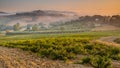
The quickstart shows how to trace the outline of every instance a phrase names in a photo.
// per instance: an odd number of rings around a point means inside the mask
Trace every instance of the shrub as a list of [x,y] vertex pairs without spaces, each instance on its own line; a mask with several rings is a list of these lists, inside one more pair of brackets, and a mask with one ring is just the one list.
[[84,64],[90,64],[91,62],[91,57],[86,57],[84,58],[83,58],[81,63]]
[[33,53],[39,52],[39,50],[40,48],[35,46],[31,46],[33,47],[30,47],[30,51],[35,52]]
[[[111,61],[108,57],[104,56],[105,57],[99,56],[88,56],[90,57],[85,57],[83,58],[81,63],[84,64],[89,64],[93,66],[95,68],[112,68],[111,63]],[[79,61],[79,63],[80,63],[80,62]]]
[[48,50],[46,49],[42,49],[38,52],[37,52],[39,56],[44,57],[49,57],[50,54]]
[[116,47],[112,47],[111,50],[111,55],[115,55],[120,53],[120,49]]
[[111,64],[111,60],[107,57],[105,56],[101,57],[103,56],[98,56],[94,58],[93,59],[91,63],[91,65],[95,68],[111,68],[112,67]]
[[111,58],[115,60],[120,60],[120,54],[116,54],[118,55],[112,55]]
[[59,50],[53,50],[50,54],[50,58],[54,59],[55,61],[57,59],[62,60],[66,60],[67,59],[67,55],[66,51],[61,50],[63,51]]
[[120,38],[118,38],[113,41],[115,42],[119,44],[120,44]]

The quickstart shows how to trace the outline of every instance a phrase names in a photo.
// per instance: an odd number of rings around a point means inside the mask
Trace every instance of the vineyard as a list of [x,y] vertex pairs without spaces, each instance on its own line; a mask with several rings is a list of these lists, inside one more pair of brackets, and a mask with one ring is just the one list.
[[[110,36],[111,34],[107,34],[107,35],[99,33],[98,31],[98,33],[92,32],[94,33],[74,34],[54,35],[50,36],[46,35],[42,36],[36,35],[36,37],[24,36],[18,39],[16,38],[18,38],[16,35],[14,39],[14,36],[3,37],[3,39],[1,36],[1,41],[0,46],[3,46],[11,48],[19,48],[25,51],[30,51],[37,54],[39,57],[52,59],[53,60],[61,60],[65,62],[69,61],[67,60],[72,60],[72,63],[75,64],[86,64],[91,66],[95,68],[111,68],[112,66],[112,62],[113,60],[120,61],[120,48],[118,47],[109,46],[109,44],[104,44],[93,40],[103,36]],[[117,32],[112,34],[113,35],[114,34],[119,35],[119,33]],[[27,38],[30,37],[31,39]],[[18,40],[13,40],[16,39]]]
[[[91,42],[87,39],[83,39],[77,38],[78,39],[72,38],[54,38],[52,39],[47,39],[31,40],[23,40],[11,42],[8,42],[1,44],[2,46],[11,47],[21,48],[21,49],[30,51],[36,53],[41,57],[45,57],[55,60],[63,60],[65,61],[71,59],[75,59],[77,55],[92,56],[97,57],[97,59],[105,59],[103,60],[96,60],[88,59],[90,60],[86,59],[87,60],[83,59],[84,60],[80,63],[88,63],[94,66],[98,65],[97,66],[98,68],[99,64],[100,63],[96,64],[96,62],[99,62],[106,63],[106,65],[110,66],[110,60],[112,59],[116,60],[120,60],[120,48],[109,46],[95,42]],[[78,63],[80,61],[79,59]],[[103,58],[98,58],[101,57]],[[76,61],[75,63],[77,63]]]

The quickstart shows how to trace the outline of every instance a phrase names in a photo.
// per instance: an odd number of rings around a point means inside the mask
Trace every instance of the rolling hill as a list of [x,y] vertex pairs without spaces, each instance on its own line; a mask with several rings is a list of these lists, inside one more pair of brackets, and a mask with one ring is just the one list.
[[61,21],[61,22],[65,22],[72,19],[76,19],[77,17],[75,13],[71,12],[59,11],[45,10],[34,10],[36,11],[26,12],[16,13],[16,14],[4,16],[0,17],[0,24],[14,25],[14,24],[19,22],[21,25],[21,26],[25,26],[27,24],[34,24],[43,23],[47,25],[50,23]]
[[57,25],[53,24],[51,25],[55,26],[51,29],[63,28],[67,30],[79,30],[77,29],[82,30],[86,30],[99,31],[114,30],[120,30],[120,15],[107,16],[95,15],[93,16],[81,16],[76,20],[69,21],[64,23],[62,23],[58,25],[56,24]]
[[78,16],[77,13],[72,12],[62,11],[46,10],[34,10],[36,11],[24,12],[12,14],[4,12],[0,12],[2,14],[6,14],[1,16],[0,17],[0,30],[13,29],[13,25],[17,23],[19,23],[21,27],[21,29],[26,29],[28,25],[31,27],[34,25],[39,25],[37,26],[41,29],[40,30],[44,29],[51,30],[89,30],[96,31],[113,30],[120,30],[120,15],[106,16],[97,15],[89,16]]

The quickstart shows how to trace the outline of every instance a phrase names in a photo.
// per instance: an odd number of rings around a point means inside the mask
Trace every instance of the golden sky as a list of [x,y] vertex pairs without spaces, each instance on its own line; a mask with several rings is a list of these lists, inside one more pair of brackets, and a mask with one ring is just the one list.
[[76,12],[81,15],[93,15],[95,14],[108,15],[120,14],[120,0],[0,0],[0,11],[13,12],[15,12],[28,11],[41,9],[42,10],[51,10],[66,11],[71,11]]

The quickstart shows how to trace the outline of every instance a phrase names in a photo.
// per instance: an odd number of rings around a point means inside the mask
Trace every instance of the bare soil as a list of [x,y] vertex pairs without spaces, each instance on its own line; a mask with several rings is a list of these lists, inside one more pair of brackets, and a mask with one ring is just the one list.
[[15,48],[9,48],[0,46],[0,68],[91,68],[93,67],[88,67],[78,64],[66,63],[62,61],[56,60],[52,60],[45,58],[41,58],[37,56],[37,55],[27,51],[23,51],[19,49]]
[[113,36],[109,36],[107,37],[102,37],[99,39],[97,40],[102,43],[103,43],[114,46],[119,46],[120,48],[120,44],[119,44],[113,41],[119,37]]
[[120,30],[120,28],[115,26],[109,25],[105,25],[103,26],[94,28],[94,29],[91,30],[94,31],[102,31],[115,30]]

